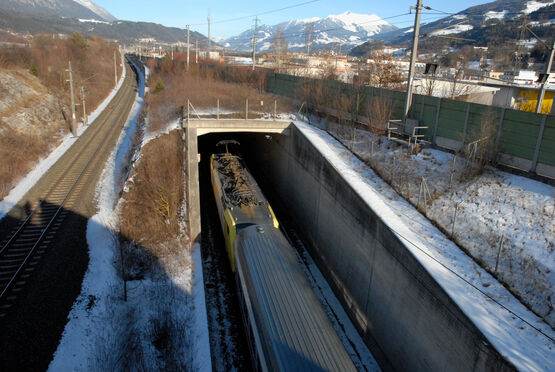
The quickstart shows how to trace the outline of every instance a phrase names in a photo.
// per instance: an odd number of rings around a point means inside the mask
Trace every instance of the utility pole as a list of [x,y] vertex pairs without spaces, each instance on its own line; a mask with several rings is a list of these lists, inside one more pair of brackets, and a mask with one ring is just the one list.
[[116,87],[118,83],[117,70],[117,62],[116,51],[114,51],[114,67],[115,81],[115,85]]
[[207,46],[208,57],[211,50],[211,46],[210,31],[210,8],[208,11],[208,15],[207,19],[208,23],[208,48]]
[[555,52],[555,40],[551,48],[551,52],[548,61],[545,72],[546,76],[545,81],[542,82],[540,90],[538,96],[537,100],[536,113],[541,113],[541,110],[545,93],[546,88],[549,78],[549,74],[550,74]]
[[412,88],[414,75],[414,71],[417,54],[418,43],[420,23],[420,19],[422,7],[422,0],[417,0],[416,8],[412,7],[410,9],[416,9],[415,21],[414,25],[413,34],[413,40],[411,53],[411,57],[409,69],[406,98],[404,110],[404,114],[403,121],[405,121],[408,115],[409,110],[412,99]]
[[187,71],[189,71],[189,57],[190,45],[189,47],[190,39],[190,27],[191,26],[187,25]]
[[196,52],[196,56],[195,63],[198,64],[199,49],[198,48],[198,40],[196,40],[196,49],[195,47]]
[[258,19],[256,16],[255,21],[255,23],[253,37],[253,45],[252,60],[253,64],[252,68],[253,72],[255,70],[256,52],[256,46],[257,38],[256,40],[257,30]]
[[87,126],[88,124],[88,119],[86,111],[86,99],[85,92],[88,91],[88,88],[84,86],[83,85],[81,89],[82,97],[83,115],[84,125]]
[[74,136],[77,136],[75,126],[76,117],[75,108],[75,101],[74,97],[73,80],[71,62],[70,60],[69,62],[69,67],[67,71],[69,72],[69,77],[70,89],[71,103],[72,119],[71,126],[71,130]]
[[311,45],[312,41],[312,35],[314,27],[314,23],[312,22],[306,26],[306,40],[307,56],[310,56]]

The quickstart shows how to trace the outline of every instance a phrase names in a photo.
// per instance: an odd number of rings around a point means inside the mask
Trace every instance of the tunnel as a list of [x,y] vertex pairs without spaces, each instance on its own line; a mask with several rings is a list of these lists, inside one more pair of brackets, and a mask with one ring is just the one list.
[[[207,195],[212,197],[209,182],[206,178],[206,165],[217,142],[223,139],[233,139],[241,142],[240,153],[279,218],[296,231],[342,305],[356,329],[383,370],[514,370],[513,366],[496,350],[479,329],[413,254],[409,253],[404,241],[384,222],[383,216],[363,199],[341,173],[319,150],[296,125],[290,125],[284,133],[250,133],[245,131],[205,134],[198,136],[198,142],[188,147],[196,154],[200,154],[199,172],[201,201]],[[190,140],[197,138],[196,133],[187,130]],[[198,160],[198,156],[189,156],[191,166]],[[202,231],[203,243],[206,232]]]

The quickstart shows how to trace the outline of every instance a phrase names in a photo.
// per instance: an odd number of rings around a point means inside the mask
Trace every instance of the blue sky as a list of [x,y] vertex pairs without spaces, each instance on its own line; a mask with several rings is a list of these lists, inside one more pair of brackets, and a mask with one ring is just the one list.
[[[244,1],[218,0],[199,1],[155,0],[94,0],[94,2],[103,7],[117,18],[126,20],[154,22],[169,26],[184,28],[190,23],[192,29],[207,35],[207,15],[210,8],[212,24],[211,29],[211,37],[222,36],[226,37],[233,36],[253,26],[254,22],[254,15],[304,3],[297,7],[273,12],[259,16],[260,24],[267,24],[271,25],[294,19],[316,17],[324,17],[330,14],[338,14],[348,11],[356,13],[375,14],[382,18],[400,15],[408,12],[410,7],[416,5],[416,0],[394,0],[390,1],[378,0],[320,0],[308,3],[311,0],[284,0],[276,2],[271,1],[267,2],[248,0]],[[456,13],[471,6],[492,2],[487,0],[424,0],[423,4],[441,12]],[[406,27],[411,26],[414,20],[414,16],[406,15],[386,20],[398,27]],[[446,15],[435,12],[424,11],[432,14],[423,14],[422,18],[423,22],[435,20]],[[223,22],[230,19],[246,17],[235,21]]]

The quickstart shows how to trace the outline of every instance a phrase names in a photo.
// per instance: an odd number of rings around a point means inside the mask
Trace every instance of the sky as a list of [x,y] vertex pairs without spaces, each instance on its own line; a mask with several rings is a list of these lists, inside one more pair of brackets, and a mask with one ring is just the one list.
[[[254,26],[254,16],[259,15],[259,24],[273,25],[290,20],[305,18],[319,17],[323,18],[331,14],[339,14],[349,11],[354,13],[375,14],[382,18],[393,17],[385,20],[400,28],[411,26],[414,21],[414,15],[408,15],[410,7],[416,5],[416,0],[395,0],[391,1],[375,0],[285,0],[274,3],[250,0],[235,1],[225,0],[190,1],[166,0],[94,0],[95,3],[103,7],[118,19],[159,23],[165,26],[184,28],[189,24],[192,30],[207,34],[207,17],[210,9],[211,23],[211,38],[234,36]],[[492,2],[487,0],[424,0],[422,5],[432,7],[434,11],[425,10],[422,16],[422,23],[428,22],[447,16],[440,12],[451,13],[456,13],[472,6]]]

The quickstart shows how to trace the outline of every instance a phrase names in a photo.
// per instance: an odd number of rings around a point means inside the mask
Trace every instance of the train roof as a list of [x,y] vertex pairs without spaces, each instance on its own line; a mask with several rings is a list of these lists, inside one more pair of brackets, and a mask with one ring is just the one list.
[[223,203],[225,208],[229,208],[237,224],[246,223],[262,223],[272,221],[272,217],[268,208],[268,203],[259,187],[239,156],[233,155],[229,153],[214,154],[213,167],[218,173],[222,190],[224,197]]
[[[254,314],[257,329],[272,350],[265,352],[265,357],[273,360],[266,360],[273,368],[283,371],[356,371],[354,365],[322,307],[298,261],[294,249],[283,236],[280,231],[269,226],[252,226],[240,231],[235,244],[238,272],[245,284]],[[274,355],[275,359],[269,356]]]

